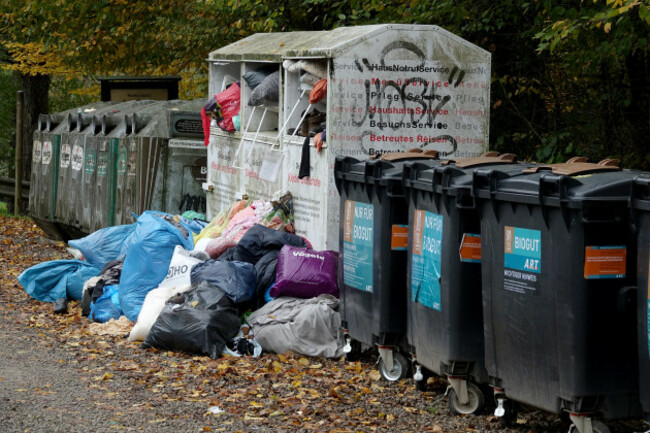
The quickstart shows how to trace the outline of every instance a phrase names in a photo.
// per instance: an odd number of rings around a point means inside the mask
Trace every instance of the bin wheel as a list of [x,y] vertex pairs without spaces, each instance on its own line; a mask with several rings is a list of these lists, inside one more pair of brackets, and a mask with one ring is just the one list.
[[480,388],[472,382],[467,382],[468,401],[465,405],[459,402],[457,394],[453,388],[450,389],[448,395],[448,404],[451,412],[458,415],[477,414],[483,409],[485,401],[484,396]]
[[393,352],[393,366],[392,370],[388,370],[382,358],[379,362],[379,369],[382,377],[388,381],[393,382],[400,380],[406,377],[408,373],[409,368],[409,364],[406,358],[401,353],[397,352]]
[[351,351],[345,354],[345,360],[349,362],[354,362],[358,361],[361,357],[361,344],[359,341],[355,340],[350,340]]
[[518,419],[519,405],[514,401],[508,399],[504,402],[505,414],[500,419],[502,426],[507,427],[511,427],[515,425]]
[[426,392],[428,388],[428,378],[431,377],[431,373],[426,369],[422,367],[421,372],[423,376],[423,379],[419,381],[415,381],[415,389],[418,391],[422,392]]
[[[592,420],[592,429],[594,433],[610,433],[610,429],[607,426],[607,425],[600,421],[596,420]],[[573,424],[572,423],[569,433],[580,433],[577,427]]]

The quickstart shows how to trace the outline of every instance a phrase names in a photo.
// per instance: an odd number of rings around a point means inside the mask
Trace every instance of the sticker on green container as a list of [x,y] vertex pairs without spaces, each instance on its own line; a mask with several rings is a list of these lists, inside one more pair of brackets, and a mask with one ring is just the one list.
[[61,147],[60,158],[60,162],[59,164],[61,169],[66,169],[70,166],[71,156],[71,151],[72,153],[71,147],[68,143],[64,143]]
[[71,164],[72,169],[76,171],[80,171],[82,167],[84,159],[83,151],[82,147],[76,144],[75,144],[72,149]]
[[413,244],[411,286],[411,301],[420,303],[425,306],[441,312],[441,257],[442,251],[443,217],[438,214],[422,210],[416,210],[414,215],[413,230]]
[[49,165],[51,161],[53,154],[52,145],[52,141],[47,140],[49,141],[44,141],[42,145],[42,164],[45,165]]
[[96,155],[94,150],[89,148],[86,152],[85,163],[85,173],[89,175],[90,175],[94,174],[95,170],[96,160]]
[[537,290],[539,277],[541,270],[541,231],[508,226],[504,227],[504,289],[512,292],[521,293],[533,293]]
[[372,204],[363,203],[347,200],[344,207],[343,246],[343,277],[345,285],[368,292],[373,292],[373,275],[374,271],[373,262],[374,208]]
[[41,161],[41,152],[42,150],[41,141],[37,140],[35,140],[33,146],[33,153],[32,158],[33,162],[38,163],[42,162]]
[[108,152],[104,151],[105,152],[99,151],[98,153],[97,160],[97,164],[96,168],[98,177],[102,177],[106,176],[108,168],[109,155]]
[[119,152],[118,161],[117,171],[119,176],[124,176],[127,170],[127,152],[126,148],[121,148]]

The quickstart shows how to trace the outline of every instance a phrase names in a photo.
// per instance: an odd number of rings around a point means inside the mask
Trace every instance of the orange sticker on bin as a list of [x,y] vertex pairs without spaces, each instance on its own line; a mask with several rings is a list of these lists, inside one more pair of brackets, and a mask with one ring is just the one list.
[[480,235],[467,233],[464,233],[459,250],[460,260],[461,262],[480,263],[481,261],[481,240]]
[[626,246],[587,246],[585,249],[584,279],[620,278],[625,278],[626,266]]
[[391,238],[391,250],[406,250],[408,246],[408,237],[409,229],[407,225],[392,225]]

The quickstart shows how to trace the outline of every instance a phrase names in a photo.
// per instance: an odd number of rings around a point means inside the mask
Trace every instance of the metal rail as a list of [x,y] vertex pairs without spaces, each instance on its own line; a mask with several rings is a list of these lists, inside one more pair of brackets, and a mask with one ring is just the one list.
[[[0,199],[11,199],[12,203],[15,196],[15,182],[13,178],[4,177],[0,177]],[[29,193],[30,183],[27,181],[22,181],[22,185],[21,198],[24,200],[29,200]]]

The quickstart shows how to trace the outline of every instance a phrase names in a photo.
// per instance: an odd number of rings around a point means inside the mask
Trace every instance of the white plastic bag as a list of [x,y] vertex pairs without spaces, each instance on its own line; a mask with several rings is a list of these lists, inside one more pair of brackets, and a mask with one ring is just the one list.
[[191,270],[194,265],[201,262],[201,260],[190,256],[189,252],[178,244],[175,248],[170,264],[167,275],[158,287],[179,287],[191,284],[190,277]]
[[151,291],[147,294],[139,314],[136,322],[131,331],[128,339],[129,341],[144,340],[161,312],[167,300],[176,294],[186,292],[192,287],[188,284],[180,287],[160,287]]

